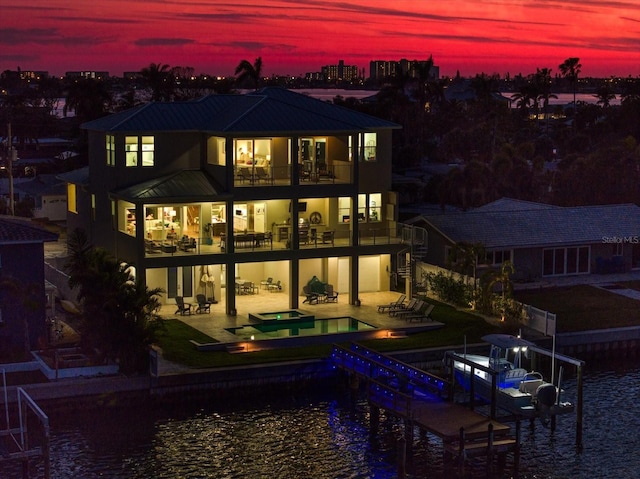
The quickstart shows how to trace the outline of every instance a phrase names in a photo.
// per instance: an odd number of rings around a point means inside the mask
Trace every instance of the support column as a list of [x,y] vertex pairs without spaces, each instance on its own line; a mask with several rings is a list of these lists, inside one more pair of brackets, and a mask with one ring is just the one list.
[[291,309],[297,309],[299,306],[299,293],[298,293],[301,289],[299,282],[299,259],[290,259],[289,272],[289,304]]

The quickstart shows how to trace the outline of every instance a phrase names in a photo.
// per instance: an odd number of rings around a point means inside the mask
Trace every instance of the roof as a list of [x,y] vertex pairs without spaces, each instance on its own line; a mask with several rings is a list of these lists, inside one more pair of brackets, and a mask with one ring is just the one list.
[[201,170],[183,170],[162,177],[149,180],[114,191],[112,195],[134,202],[138,200],[161,202],[186,202],[209,201],[213,198],[225,197],[229,195],[223,192],[223,188],[216,183],[214,179]]
[[35,225],[27,219],[4,216],[0,218],[0,245],[37,243],[50,242],[58,241],[58,235],[54,233]]
[[119,132],[195,131],[222,134],[234,133],[253,134],[272,134],[278,132],[297,132],[304,133],[369,131],[373,129],[399,129],[400,125],[323,101],[282,88],[270,87],[245,95],[209,95],[197,100],[180,102],[153,102],[82,124],[83,128],[96,131]]
[[78,185],[87,186],[89,185],[89,167],[88,166],[60,174],[57,175],[57,178],[67,183],[70,183]]
[[485,212],[494,211],[521,211],[554,208],[562,208],[557,206],[523,200],[508,198],[502,198],[497,200],[476,208],[472,211],[481,211]]
[[538,204],[538,208],[530,204],[526,208],[494,210],[490,208],[436,215],[422,215],[422,219],[454,243],[460,242],[481,243],[488,249],[502,249],[536,247],[579,245],[601,243],[609,238],[640,238],[640,207],[630,204],[572,207],[561,207]]
[[62,196],[66,195],[66,184],[54,174],[41,174],[33,178],[29,181],[23,182],[16,186],[15,188],[20,190],[25,193],[35,196]]

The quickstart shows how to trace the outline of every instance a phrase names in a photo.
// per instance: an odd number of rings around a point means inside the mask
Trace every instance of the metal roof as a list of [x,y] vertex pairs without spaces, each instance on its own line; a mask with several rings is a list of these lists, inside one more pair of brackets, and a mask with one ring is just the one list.
[[215,180],[201,170],[182,170],[166,176],[145,181],[128,187],[113,191],[111,195],[134,202],[137,200],[152,201],[159,203],[164,202],[185,202],[210,201],[214,198],[225,198],[229,195],[223,192],[223,188],[217,184]]
[[58,240],[58,234],[54,233],[35,225],[28,220],[5,216],[0,218],[0,245],[53,242]]
[[270,87],[245,95],[209,95],[197,100],[182,102],[153,102],[82,124],[82,127],[89,130],[115,132],[198,131],[221,135],[231,133],[253,134],[296,133],[328,133],[368,131],[375,129],[396,129],[401,127],[397,124],[285,89]]
[[18,189],[25,193],[35,196],[45,196],[49,195],[60,196],[66,194],[66,184],[54,174],[40,174],[35,177],[16,186],[16,189]]
[[482,243],[486,248],[499,249],[593,244],[611,241],[615,238],[637,238],[640,242],[640,207],[633,204],[572,207],[560,207],[552,206],[514,210],[489,211],[477,210],[436,215],[423,215],[422,218],[453,242]]
[[57,178],[65,182],[83,186],[89,186],[89,167],[87,166],[78,169],[67,172],[57,175]]

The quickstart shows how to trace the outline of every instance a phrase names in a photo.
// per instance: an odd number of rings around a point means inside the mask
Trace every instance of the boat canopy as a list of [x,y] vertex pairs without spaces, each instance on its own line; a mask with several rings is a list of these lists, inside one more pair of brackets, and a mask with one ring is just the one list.
[[518,337],[512,335],[504,334],[490,334],[482,337],[482,340],[492,345],[502,349],[511,349],[519,347],[524,347],[533,346],[534,343]]

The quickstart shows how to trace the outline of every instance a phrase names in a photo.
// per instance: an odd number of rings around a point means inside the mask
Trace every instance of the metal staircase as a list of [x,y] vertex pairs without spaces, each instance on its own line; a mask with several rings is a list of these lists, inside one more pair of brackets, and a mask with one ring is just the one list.
[[403,250],[397,253],[396,258],[396,270],[399,278],[403,278],[409,282],[411,286],[411,295],[418,290],[418,282],[423,280],[416,277],[416,264],[425,257],[428,250],[428,231],[424,228],[404,224],[400,226],[401,243],[407,246]]

